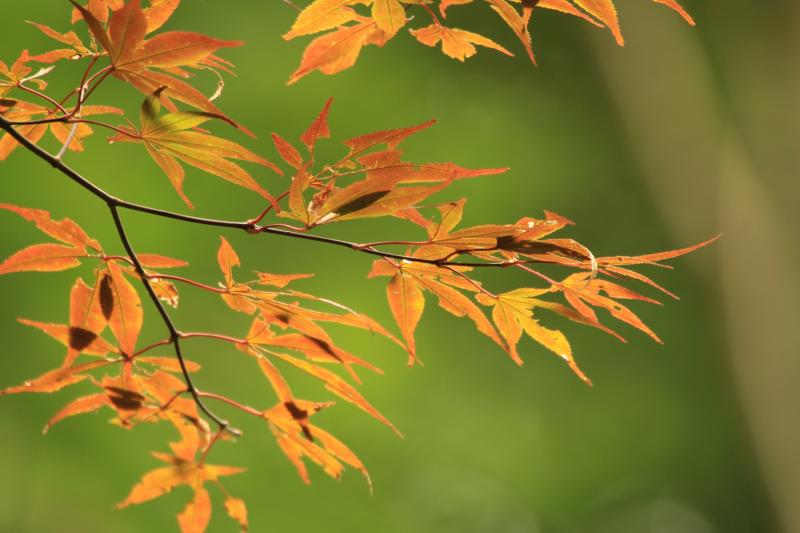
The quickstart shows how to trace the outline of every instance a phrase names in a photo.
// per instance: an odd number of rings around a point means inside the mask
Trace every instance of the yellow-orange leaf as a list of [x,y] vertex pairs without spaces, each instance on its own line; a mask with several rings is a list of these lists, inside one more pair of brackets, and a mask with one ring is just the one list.
[[109,406],[110,402],[106,394],[95,394],[89,396],[81,397],[69,403],[48,421],[43,431],[47,433],[52,426],[66,418],[78,415],[97,411],[104,406]]
[[32,271],[43,272],[50,272],[67,270],[81,265],[79,258],[87,256],[86,252],[79,248],[49,243],[29,246],[7,258],[0,266],[0,275],[16,272]]
[[305,50],[302,57],[300,66],[293,72],[288,81],[290,85],[303,77],[316,70],[329,75],[337,73],[354,65],[362,49],[369,41],[376,29],[376,22],[370,19],[350,26],[343,26],[331,32],[314,39]]
[[353,387],[337,374],[319,366],[299,359],[281,354],[275,353],[275,356],[324,382],[327,389],[349,402],[355,405],[375,418],[388,426],[400,436],[399,432],[392,424],[359,393]]
[[234,284],[234,281],[232,271],[233,267],[237,267],[240,266],[240,260],[238,255],[229,243],[224,237],[220,237],[221,243],[217,255],[217,260],[224,277],[226,285],[230,287]]
[[76,223],[69,218],[65,218],[61,220],[53,220],[48,212],[43,210],[27,208],[6,204],[0,204],[0,209],[11,211],[17,214],[27,220],[35,223],[37,228],[49,236],[64,243],[77,247],[87,247],[99,252],[102,250],[99,243],[87,235],[85,231]]
[[0,391],[0,395],[16,394],[23,393],[52,393],[60,390],[68,386],[84,380],[89,377],[88,371],[110,365],[111,362],[104,360],[100,360],[87,363],[61,368],[48,372],[37,378],[27,381],[20,385],[8,388]]
[[456,28],[449,28],[439,24],[433,24],[410,32],[420,42],[428,46],[434,47],[441,41],[442,51],[445,55],[463,62],[467,58],[475,55],[477,51],[474,45],[478,45],[496,50],[508,56],[514,56],[511,52],[492,40],[479,34]]
[[391,279],[387,287],[387,297],[392,314],[408,347],[409,355],[409,365],[413,365],[416,360],[416,347],[414,333],[424,311],[425,302],[423,293],[416,281],[400,268]]
[[203,533],[207,527],[211,517],[211,503],[209,494],[203,487],[196,488],[194,497],[178,516],[178,520],[182,533]]
[[129,355],[134,353],[143,322],[143,312],[140,298],[137,291],[125,277],[119,267],[113,263],[108,263],[107,275],[101,279],[101,283],[108,283],[113,299],[114,305],[108,321],[109,327],[118,341],[121,351]]
[[574,0],[576,4],[587,12],[601,21],[609,28],[620,46],[624,45],[624,41],[619,24],[617,12],[612,0]]
[[378,27],[384,32],[387,39],[393,37],[406,23],[406,15],[405,10],[401,3],[397,0],[373,0],[372,11],[372,16]]
[[298,36],[316,33],[338,27],[357,18],[356,13],[347,6],[359,3],[359,0],[316,0],[300,12],[290,31],[283,35],[284,39],[289,40]]
[[224,505],[229,516],[241,526],[243,532],[246,532],[248,528],[248,514],[245,502],[241,499],[228,496],[225,500]]
[[60,324],[54,324],[38,322],[25,319],[19,319],[20,323],[39,329],[71,349],[73,349],[85,354],[103,356],[111,352],[116,352],[116,349],[109,343],[101,337],[99,337],[92,331]]

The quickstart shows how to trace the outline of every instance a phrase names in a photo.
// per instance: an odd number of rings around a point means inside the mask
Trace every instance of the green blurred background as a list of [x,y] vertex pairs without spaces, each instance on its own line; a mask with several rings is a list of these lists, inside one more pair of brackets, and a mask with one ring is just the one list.
[[[257,140],[237,139],[277,161],[269,131],[296,140],[329,95],[336,98],[330,119],[335,139],[436,118],[440,124],[407,142],[408,157],[416,161],[453,161],[466,166],[511,166],[508,174],[457,183],[443,198],[469,197],[465,223],[510,222],[551,209],[577,222],[570,234],[600,254],[641,253],[684,246],[724,231],[722,242],[676,263],[677,271],[656,271],[655,278],[684,298],[660,308],[634,307],[667,343],[663,347],[630,330],[626,346],[601,333],[552,320],[570,335],[579,362],[596,383],[588,389],[557,359],[530,342],[523,347],[527,365],[520,370],[468,323],[442,312],[432,300],[417,335],[424,366],[408,370],[400,349],[366,335],[336,330],[339,343],[385,368],[386,376],[366,376],[362,392],[405,433],[404,441],[348,404],[321,414],[318,421],[350,445],[368,465],[376,487],[372,497],[356,471],[335,482],[312,466],[313,486],[304,486],[264,426],[230,411],[247,438],[215,449],[215,461],[248,467],[247,473],[228,480],[228,490],[248,500],[253,532],[483,532],[712,533],[800,531],[800,473],[798,417],[798,182],[800,11],[795,1],[685,0],[699,25],[693,29],[663,7],[644,0],[618,1],[628,46],[618,49],[610,35],[575,19],[542,10],[532,25],[540,66],[532,69],[520,50],[514,60],[483,50],[465,66],[400,36],[383,50],[367,49],[357,67],[332,78],[314,74],[290,87],[283,86],[307,41],[286,43],[280,38],[296,14],[280,1],[185,1],[168,27],[245,40],[248,46],[223,52],[238,67],[238,77],[230,78],[219,105],[260,135]],[[163,449],[172,430],[164,426],[127,432],[106,424],[108,413],[71,419],[42,437],[43,423],[79,390],[53,396],[3,397],[0,403],[0,532],[128,532],[177,530],[174,517],[190,496],[183,488],[155,502],[122,511],[113,509],[143,472],[157,465],[147,451]],[[364,281],[372,260],[352,252],[310,243],[226,233],[243,258],[244,271],[313,272],[319,275],[296,288],[333,298],[390,324],[382,279]],[[0,279],[0,330],[6,341],[0,364],[1,386],[16,384],[58,363],[63,350],[46,336],[16,323],[16,317],[65,322],[74,270],[60,274],[18,274]],[[104,206],[21,150],[0,166],[0,200],[74,218],[111,251],[122,252]],[[88,154],[68,155],[68,161],[103,186],[127,199],[182,211],[181,202],[138,145],[108,145],[98,133],[88,143]],[[210,284],[220,279],[214,260],[219,231],[125,213],[136,248],[190,260],[188,274]],[[262,407],[273,401],[249,359],[214,342],[192,341],[189,354],[206,366],[198,378],[200,387],[232,392]],[[3,3],[1,59],[10,63],[24,46],[36,54],[50,45],[25,19],[67,30],[67,2],[49,1]],[[186,188],[200,215],[242,218],[259,210],[251,195],[200,172],[188,171]],[[176,319],[181,328],[244,335],[248,324],[215,299],[184,288]],[[452,8],[453,24],[480,30],[512,48],[514,39],[486,8]],[[2,256],[42,238],[33,227],[10,214],[2,214]],[[366,222],[339,225],[333,232],[356,240],[400,235],[404,226]],[[136,106],[141,95],[112,81],[98,95],[98,101]],[[498,272],[482,277],[489,287],[504,288],[530,280]],[[57,95],[79,70],[63,64],[50,77]],[[163,328],[149,307],[143,342],[163,337]],[[293,374],[306,396],[328,399],[322,388]],[[217,505],[210,531],[235,531]],[[256,169],[257,179],[275,191],[286,182]],[[324,153],[339,155],[337,142],[327,142]]]

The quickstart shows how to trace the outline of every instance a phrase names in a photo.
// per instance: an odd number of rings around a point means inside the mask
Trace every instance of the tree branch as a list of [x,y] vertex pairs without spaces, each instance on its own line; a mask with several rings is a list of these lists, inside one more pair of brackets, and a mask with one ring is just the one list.
[[118,207],[165,218],[203,225],[242,230],[251,234],[263,233],[318,242],[351,249],[374,256],[440,266],[483,268],[488,267],[505,268],[519,264],[540,262],[534,260],[486,262],[461,262],[421,258],[378,250],[371,246],[350,241],[267,226],[263,226],[247,221],[236,221],[198,217],[138,204],[120,199],[107,192],[20,134],[13,126],[14,124],[0,116],[0,128],[6,131],[26,148],[90,192],[106,202]]
[[199,409],[218,425],[221,430],[226,430],[235,435],[241,435],[240,430],[230,427],[228,421],[220,418],[206,406],[193,382],[185,362],[180,341],[182,337],[168,313],[156,294],[139,259],[136,254],[129,239],[119,214],[119,207],[110,201],[108,205],[120,239],[134,266],[149,296],[162,318],[169,332],[176,356],[178,360],[188,389]]

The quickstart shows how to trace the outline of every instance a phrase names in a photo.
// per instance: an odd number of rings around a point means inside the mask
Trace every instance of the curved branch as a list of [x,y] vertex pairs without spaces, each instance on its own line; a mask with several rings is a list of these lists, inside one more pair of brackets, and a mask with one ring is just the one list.
[[169,332],[171,341],[188,389],[199,409],[218,425],[221,430],[226,430],[235,435],[241,435],[240,431],[230,427],[228,421],[220,418],[207,407],[200,396],[198,389],[194,385],[183,356],[180,341],[182,337],[168,313],[156,294],[139,259],[134,251],[119,214],[119,207],[109,201],[109,208],[121,241],[133,264],[149,296],[162,318]]
[[506,268],[519,264],[540,262],[534,260],[485,262],[460,262],[445,260],[419,258],[407,255],[381,251],[371,246],[350,241],[295,231],[259,225],[250,221],[236,221],[198,217],[147,206],[119,199],[96,185],[16,131],[12,123],[0,116],[0,128],[6,131],[26,148],[96,196],[117,207],[190,223],[242,230],[251,234],[263,233],[318,242],[351,249],[370,255],[392,259],[442,266],[481,268],[489,267]]

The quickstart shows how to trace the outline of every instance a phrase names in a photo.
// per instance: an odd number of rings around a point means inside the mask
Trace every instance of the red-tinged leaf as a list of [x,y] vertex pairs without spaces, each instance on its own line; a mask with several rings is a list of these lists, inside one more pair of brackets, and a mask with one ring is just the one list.
[[344,26],[313,40],[303,53],[300,66],[292,73],[287,84],[292,84],[317,69],[324,74],[331,75],[351,67],[354,65],[363,47],[368,44],[377,28],[375,23],[372,19],[349,26]]
[[169,87],[169,94],[164,96],[171,109],[176,110],[168,98],[175,98],[204,111],[222,115],[218,108],[212,104],[209,98],[181,79],[189,76],[182,68],[215,68],[226,69],[227,65],[212,54],[222,47],[241,46],[241,41],[227,41],[189,32],[167,32],[145,40],[145,35],[164,23],[178,3],[168,0],[155,3],[146,11],[142,10],[140,0],[132,0],[113,13],[106,32],[100,20],[88,10],[76,5],[94,36],[111,58],[113,67],[112,74],[119,79],[132,85],[147,95],[164,86]]
[[258,283],[262,285],[272,286],[280,288],[284,288],[291,282],[302,279],[307,279],[313,277],[313,274],[274,274],[259,272],[257,272],[259,279]]
[[406,14],[405,9],[399,0],[373,0],[372,7],[372,17],[375,21],[377,25],[385,34],[386,39],[392,38],[406,23]]
[[188,266],[188,262],[182,260],[160,255],[142,253],[144,254],[136,254],[141,264],[146,268],[160,269],[169,268],[178,268]]
[[455,28],[449,28],[436,23],[410,32],[420,42],[428,46],[434,47],[441,42],[442,52],[446,55],[463,62],[467,58],[475,55],[477,51],[474,45],[478,45],[496,50],[508,56],[513,56],[513,54],[491,39],[475,33]]
[[611,329],[601,324],[595,319],[588,318],[574,309],[559,303],[535,299],[530,299],[535,307],[546,309],[575,322],[596,328],[614,337],[623,343],[627,343],[626,339]]
[[82,381],[91,376],[87,372],[113,364],[113,362],[104,360],[98,360],[91,362],[65,367],[50,371],[32,380],[25,382],[18,386],[10,387],[0,391],[0,395],[16,394],[23,393],[51,393],[56,392],[68,386]]
[[220,237],[221,243],[217,253],[217,258],[218,264],[222,272],[227,286],[230,287],[234,285],[234,280],[232,272],[233,268],[240,266],[240,261],[238,255],[229,243],[224,237]]
[[424,310],[425,302],[423,293],[416,281],[400,268],[391,279],[387,287],[387,297],[392,314],[399,328],[408,348],[409,354],[409,366],[413,365],[417,358],[414,332],[420,320]]
[[147,22],[147,33],[150,33],[158,29],[166,23],[172,15],[179,4],[181,0],[150,0],[150,6],[144,12],[145,18]]
[[693,26],[695,25],[695,21],[693,19],[685,9],[680,6],[675,0],[653,0],[656,2],[667,6],[679,13],[684,20],[689,24]]
[[301,352],[311,361],[329,363],[341,363],[357,382],[359,378],[352,369],[350,365],[359,365],[380,374],[380,369],[344,350],[336,346],[327,336],[314,336],[303,333],[299,334],[274,335],[267,331],[257,339],[250,339],[251,343],[263,344]]
[[303,164],[303,159],[299,152],[293,145],[276,133],[272,133],[272,138],[277,151],[283,160],[295,169],[299,169]]
[[[182,368],[178,360],[173,357],[153,357],[139,356],[135,358],[136,362],[156,366],[166,371],[176,373],[182,373]],[[184,359],[185,366],[188,372],[193,373],[198,371],[201,369],[201,365],[193,361]]]
[[244,45],[243,41],[230,41],[217,39],[191,32],[174,31],[161,34],[146,41],[142,44],[130,61],[135,63],[137,68],[164,68],[200,65],[215,52],[219,49],[225,47],[236,47]]
[[[321,207],[321,211],[316,214],[315,222],[322,223],[322,219],[328,222],[393,215],[397,212],[413,207],[435,193],[449,185],[445,183],[437,185],[418,187],[396,187],[392,189],[369,192],[342,204],[341,196],[346,196],[349,188],[334,195]],[[360,184],[356,182],[351,188]]]
[[53,425],[69,417],[98,411],[102,407],[111,405],[106,394],[96,394],[88,396],[81,397],[69,403],[51,418],[46,425],[43,431],[46,434]]
[[308,149],[312,157],[317,141],[322,138],[329,138],[331,134],[329,129],[328,118],[330,108],[333,102],[332,96],[325,103],[322,109],[307,130],[301,135],[300,140]]
[[190,502],[178,516],[178,520],[182,533],[203,533],[206,529],[210,521],[211,515],[211,504],[210,497],[207,491],[201,487],[196,487],[194,498]]
[[[573,299],[577,298],[584,301],[593,306],[606,309],[613,317],[634,327],[645,333],[659,343],[663,343],[659,337],[635,314],[629,309],[615,300],[614,297],[622,297],[626,299],[635,299],[658,303],[619,286],[599,279],[589,280],[587,272],[570,275],[560,284],[565,293],[570,292]],[[600,291],[606,292],[610,297],[601,296]]]
[[678,296],[660,285],[648,277],[632,270],[620,267],[612,266],[606,266],[603,270],[606,274],[640,281],[657,289],[667,295],[677,300],[681,299]]
[[[65,33],[61,33],[45,25],[34,22],[28,21],[28,23],[34,26],[47,36],[55,40],[68,45],[73,48],[67,51],[71,54],[64,57],[72,57],[77,54],[82,55],[90,54],[91,50],[85,46],[81,40],[75,32],[69,31]],[[38,56],[34,59],[42,62],[46,62],[42,56]]]
[[286,40],[290,40],[296,37],[320,32],[335,28],[356,19],[358,15],[347,6],[359,3],[359,0],[316,0],[300,12],[291,29],[282,37]]
[[[17,131],[33,144],[37,144],[42,138],[49,128],[47,124],[35,124],[37,125],[23,126],[19,127]],[[0,161],[4,161],[20,144],[9,134],[5,134],[0,140]]]
[[14,212],[27,220],[35,223],[38,229],[51,237],[64,243],[79,247],[86,247],[90,248],[101,253],[102,249],[97,241],[89,237],[83,229],[70,219],[66,218],[59,220],[53,220],[47,211],[35,209],[25,208],[8,204],[0,204],[0,209],[2,209]]
[[348,383],[337,374],[319,366],[293,357],[275,353],[275,356],[324,382],[327,389],[333,393],[356,406],[391,428],[396,433],[400,435],[399,431],[359,393]]
[[[587,14],[577,8],[567,0],[539,0],[536,4],[536,8],[543,8],[575,16],[581,18],[598,27],[603,27],[603,25]],[[528,18],[530,17],[530,9],[525,12]]]
[[469,4],[473,2],[473,0],[441,0],[439,4],[439,11],[443,19],[447,17],[446,12],[449,7],[456,5],[464,5]]
[[[121,9],[124,4],[124,0],[88,0],[85,9],[94,15],[98,20],[104,24],[108,22],[109,15],[109,11],[113,11]],[[81,12],[74,8],[71,21],[73,24],[81,19]]]
[[55,244],[38,244],[26,247],[5,260],[0,266],[0,275],[17,272],[35,271],[40,272],[51,272],[67,270],[81,265],[79,258],[87,257],[86,252],[79,248]]
[[239,524],[243,532],[246,532],[248,528],[248,514],[246,505],[244,501],[238,498],[227,496],[224,503],[226,511],[231,518]]
[[116,352],[115,347],[91,331],[60,324],[54,324],[38,322],[25,319],[18,319],[19,323],[39,329],[68,347],[79,351],[84,354],[91,355],[104,356],[110,352]]
[[124,276],[119,267],[113,263],[107,263],[107,276],[114,301],[113,311],[109,319],[109,326],[119,343],[120,348],[124,354],[133,354],[136,350],[136,345],[143,322],[143,312],[140,298],[138,292]]
[[[103,21],[99,20],[95,14],[91,10],[79,5],[75,0],[70,0],[70,1],[88,26],[93,37],[104,49],[110,53],[113,49],[113,47],[109,37],[103,25]],[[108,11],[104,9],[105,10],[102,11],[107,18]]]
[[137,54],[137,50],[146,34],[147,22],[141,7],[141,0],[129,0],[122,8],[114,12],[110,18],[108,26],[108,33],[111,46],[109,53],[113,64],[119,67],[131,61]]
[[593,16],[604,23],[609,28],[620,46],[624,45],[624,41],[619,24],[617,12],[612,0],[573,0],[577,5]]
[[645,264],[653,264],[685,255],[710,244],[719,239],[722,235],[718,235],[707,240],[692,246],[680,249],[637,256],[614,256],[597,258],[597,263],[601,266],[613,265],[611,266]]
[[344,144],[350,149],[347,158],[353,158],[375,146],[384,145],[389,149],[395,148],[405,139],[409,136],[433,126],[436,122],[434,119],[421,124],[409,127],[395,129],[383,130],[345,140]]

